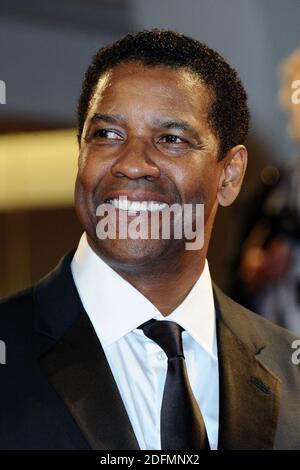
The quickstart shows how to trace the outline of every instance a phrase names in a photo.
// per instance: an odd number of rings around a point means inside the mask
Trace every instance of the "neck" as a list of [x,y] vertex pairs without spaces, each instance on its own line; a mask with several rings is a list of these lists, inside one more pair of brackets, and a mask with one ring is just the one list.
[[174,252],[166,259],[159,257],[156,263],[152,261],[149,265],[135,271],[118,266],[113,268],[120,275],[138,290],[160,311],[162,315],[167,316],[177,307],[181,304],[199,278],[203,271],[208,250],[211,234],[213,222],[216,210],[210,214],[205,226],[204,237],[204,243],[201,250],[179,250]]
[[177,306],[181,304],[192,288],[200,276],[204,268],[205,260],[205,255],[199,256],[195,256],[195,252],[190,251],[188,255],[171,260],[167,267],[162,265],[155,267],[151,263],[151,270],[145,270],[142,272],[130,272],[120,269],[115,269],[118,273],[144,295],[164,316],[168,316]]
[[[136,288],[140,292],[160,311],[162,315],[167,316],[181,304],[203,272],[208,249],[211,232],[212,224],[210,224],[204,235],[204,244],[201,250],[177,250],[166,258],[160,256],[156,262],[152,260],[148,264],[132,266],[116,265],[105,258],[105,262],[122,277]],[[89,243],[98,256],[102,257],[93,246]]]

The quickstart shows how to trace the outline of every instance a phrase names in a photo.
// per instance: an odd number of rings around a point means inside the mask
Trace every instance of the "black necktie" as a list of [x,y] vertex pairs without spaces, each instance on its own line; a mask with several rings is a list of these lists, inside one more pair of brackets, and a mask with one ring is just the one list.
[[210,448],[203,418],[192,391],[188,378],[183,350],[181,333],[185,330],[175,322],[166,320],[160,321],[152,319],[137,327],[143,329],[144,334],[157,343],[164,351],[168,358],[168,364],[167,375],[163,393],[161,413],[161,446],[162,450],[202,450]]

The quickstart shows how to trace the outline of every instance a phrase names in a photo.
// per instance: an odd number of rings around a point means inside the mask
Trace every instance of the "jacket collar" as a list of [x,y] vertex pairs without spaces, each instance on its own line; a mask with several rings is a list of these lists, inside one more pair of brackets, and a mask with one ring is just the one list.
[[[91,323],[82,305],[73,280],[70,265],[75,250],[71,250],[50,274],[36,284],[34,288],[34,295],[36,310],[36,328],[39,334],[38,350],[39,362],[49,381],[65,403],[92,449],[115,450],[120,449],[139,449],[138,443],[103,349]],[[219,449],[272,449],[275,433],[279,406],[280,380],[264,365],[261,352],[267,349],[267,345],[263,343],[245,311],[245,316],[241,311],[241,307],[226,296],[217,286],[213,285],[217,316],[217,327],[220,385]]]

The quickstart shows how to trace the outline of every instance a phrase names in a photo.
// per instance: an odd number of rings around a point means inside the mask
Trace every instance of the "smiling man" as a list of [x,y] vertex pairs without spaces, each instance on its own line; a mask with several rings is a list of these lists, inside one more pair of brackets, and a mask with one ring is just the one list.
[[[249,118],[246,93],[236,73],[219,54],[195,40],[168,30],[151,30],[130,35],[97,52],[86,74],[78,106],[78,130],[79,156],[75,195],[76,210],[84,232],[76,250],[70,251],[55,269],[33,287],[1,301],[1,338],[7,346],[7,364],[1,367],[1,449],[191,449],[300,449],[299,368],[291,362],[295,336],[248,311],[228,298],[211,281],[206,257],[213,224],[218,207],[231,205],[240,191],[247,163],[246,138]],[[175,230],[186,225],[186,208],[190,208],[190,233],[203,236],[201,246],[187,250],[187,235],[175,236]],[[103,208],[108,215],[107,223],[114,226],[110,233],[105,233]],[[197,218],[197,207],[204,208],[203,218]],[[165,219],[169,224],[167,236],[163,236]],[[137,229],[133,237],[127,229],[133,226]],[[136,236],[142,226],[145,237]],[[171,212],[175,204],[179,212]]]

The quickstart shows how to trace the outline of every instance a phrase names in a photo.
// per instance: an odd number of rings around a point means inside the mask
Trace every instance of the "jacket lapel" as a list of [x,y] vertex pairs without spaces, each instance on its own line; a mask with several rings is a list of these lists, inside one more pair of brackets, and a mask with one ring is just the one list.
[[39,282],[35,289],[35,299],[38,313],[37,320],[37,325],[40,335],[39,362],[41,368],[56,391],[67,407],[92,449],[107,450],[140,449],[121,397],[102,347],[91,323],[81,303],[74,284],[70,268],[70,262],[74,252],[71,252],[47,278]]
[[214,284],[214,291],[217,314],[217,329],[219,362],[220,394],[219,443],[218,449],[247,450],[262,450],[273,449],[280,402],[280,379],[265,366],[261,358],[266,346],[260,340],[259,336],[249,320],[247,311],[241,312],[241,307],[226,296]]

